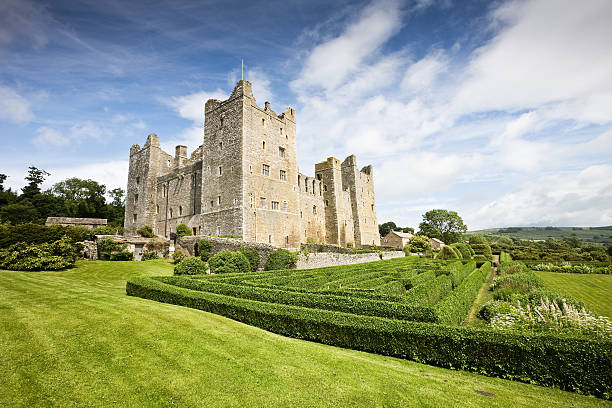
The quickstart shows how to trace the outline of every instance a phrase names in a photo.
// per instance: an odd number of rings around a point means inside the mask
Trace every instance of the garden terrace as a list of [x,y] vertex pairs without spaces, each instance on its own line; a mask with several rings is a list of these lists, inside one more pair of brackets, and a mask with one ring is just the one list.
[[491,330],[461,327],[485,280],[490,275],[491,265],[487,262],[477,269],[473,261],[445,261],[414,258],[395,259],[364,264],[306,270],[284,270],[253,273],[187,276],[145,277],[129,279],[126,289],[129,295],[195,308],[224,316],[283,335],[337,346],[415,360],[437,366],[470,370],[485,374],[563,388],[609,398],[612,379],[612,341],[577,336],[556,336],[538,333],[528,334],[506,333]]

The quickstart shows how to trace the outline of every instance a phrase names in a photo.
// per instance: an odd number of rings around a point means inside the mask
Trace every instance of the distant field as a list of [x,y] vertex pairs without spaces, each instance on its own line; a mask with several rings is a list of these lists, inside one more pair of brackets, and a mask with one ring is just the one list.
[[170,406],[337,407],[348,406],[473,407],[594,407],[610,406],[607,401],[549,388],[428,366],[409,361],[345,349],[284,337],[213,314],[192,309],[125,296],[125,281],[133,276],[171,275],[172,265],[162,260],[145,262],[80,262],[76,269],[57,272],[30,272],[0,271],[0,370],[3,374],[0,384],[0,407],[66,406]]
[[612,319],[612,275],[586,274],[559,273],[549,272],[541,272],[537,271],[536,274],[542,278],[547,286],[560,291],[584,301],[588,308],[597,314],[607,316]]
[[517,238],[527,240],[545,240],[550,237],[557,239],[561,239],[565,237],[576,237],[586,242],[606,244],[612,244],[612,226],[604,227],[519,227],[497,228],[473,231],[470,231],[466,234],[491,234],[505,236],[511,238]]

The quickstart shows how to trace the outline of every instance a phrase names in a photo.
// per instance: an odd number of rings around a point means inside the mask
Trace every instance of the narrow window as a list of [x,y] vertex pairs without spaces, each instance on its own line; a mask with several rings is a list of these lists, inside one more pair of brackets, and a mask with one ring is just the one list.
[[312,183],[312,193],[315,194],[315,180],[313,180]]
[[133,222],[134,224],[137,220],[137,215],[135,212],[133,215]]
[[285,201],[284,201],[282,206],[282,210],[284,211],[288,211],[288,203]]
[[270,172],[270,166],[265,164],[263,164],[262,167],[262,175],[267,176],[269,176]]
[[274,210],[279,210],[279,202],[275,201],[272,201],[271,204],[271,209]]
[[269,238],[269,242],[271,245],[272,241],[272,236],[270,233]]
[[139,185],[140,183],[140,179],[139,175],[136,179],[136,184]]
[[221,195],[220,195],[218,196],[217,197],[217,203],[219,207],[221,204]]
[[289,236],[285,236],[285,244],[288,245],[289,243]]
[[171,207],[169,211],[170,215],[170,218],[173,218],[173,211]]
[[219,142],[219,149],[220,151],[223,150],[223,142]]
[[265,209],[266,207],[266,198],[264,197],[260,197],[260,208],[261,208]]
[[221,227],[219,226],[218,225],[216,229],[217,233],[216,231],[217,236],[220,236],[221,234]]
[[222,174],[222,166],[219,166],[218,169],[218,175],[221,176]]
[[319,180],[319,182],[322,178],[321,174],[320,173],[316,175],[317,180]]
[[328,206],[329,206],[329,204],[328,200],[325,200],[325,205]]
[[324,185],[324,191],[327,192],[327,185]]
[[159,205],[156,205],[156,214],[159,214]]
[[212,200],[211,199],[210,204],[211,210],[214,206],[214,201]]
[[265,124],[265,120],[266,119],[262,118],[262,127],[266,128],[265,127],[266,125]]
[[313,206],[313,214],[316,215],[317,214],[317,210],[316,206]]
[[169,160],[167,160],[167,166],[170,167],[171,167],[171,161]]
[[179,206],[179,216],[182,216],[182,206]]
[[223,127],[224,122],[224,118],[222,117],[220,117],[220,127]]
[[281,147],[278,148],[279,152],[279,157],[284,158],[285,156],[285,148]]
[[279,176],[281,181],[286,181],[286,171],[284,170],[280,170],[280,174]]
[[371,210],[374,211],[374,204],[371,204]]
[[137,194],[135,194],[134,199],[134,204],[137,204],[138,202],[139,195]]
[[280,135],[284,134],[283,133],[283,128],[280,128]]
[[262,141],[262,149],[265,150],[265,141]]

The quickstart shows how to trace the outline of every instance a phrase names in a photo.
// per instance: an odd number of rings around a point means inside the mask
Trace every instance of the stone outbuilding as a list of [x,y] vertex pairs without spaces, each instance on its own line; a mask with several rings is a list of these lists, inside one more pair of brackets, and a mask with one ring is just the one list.
[[391,230],[381,241],[381,245],[387,247],[393,247],[399,249],[403,249],[408,242],[414,235],[410,233],[406,233],[401,231],[397,231]]
[[440,250],[445,244],[444,242],[436,238],[431,238],[430,240],[432,245],[432,249],[435,250]]
[[46,226],[48,226],[56,224],[64,226],[76,226],[85,227],[91,229],[107,225],[107,219],[93,218],[82,218],[60,217],[48,217],[45,223]]

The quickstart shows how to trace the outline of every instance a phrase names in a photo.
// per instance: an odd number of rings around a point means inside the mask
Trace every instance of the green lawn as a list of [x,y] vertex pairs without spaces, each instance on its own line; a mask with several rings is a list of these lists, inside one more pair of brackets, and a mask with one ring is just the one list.
[[280,336],[206,312],[125,296],[125,280],[131,276],[171,274],[171,265],[162,261],[145,262],[82,262],[77,269],[59,272],[22,272],[0,271],[0,406],[15,407],[46,406],[276,406],[473,406],[531,407],[586,406],[610,406],[609,402],[558,390],[427,366],[408,361],[322,345]]
[[535,273],[542,278],[548,287],[556,289],[576,298],[584,301],[588,308],[597,314],[607,316],[612,318],[612,275],[592,274],[577,274],[565,273],[543,272],[536,271]]

